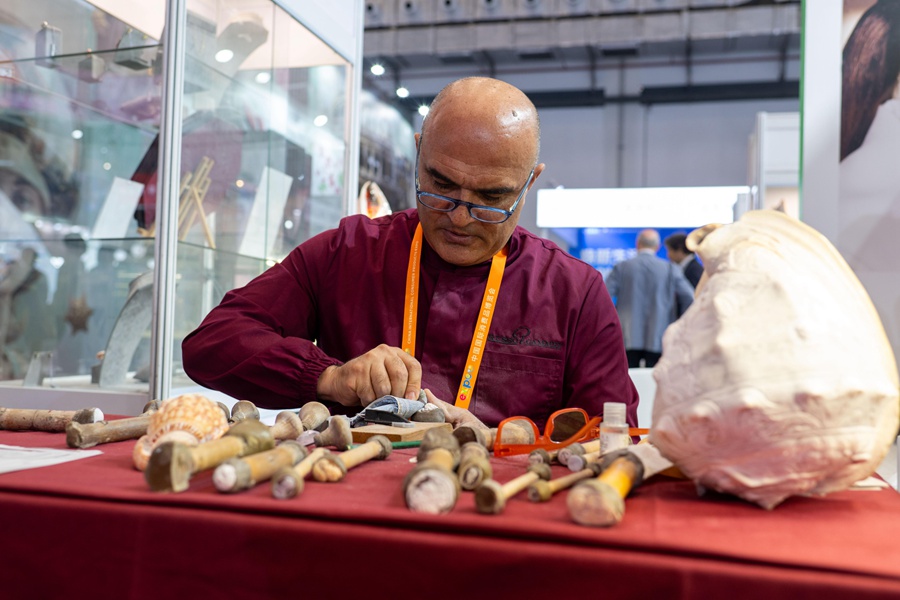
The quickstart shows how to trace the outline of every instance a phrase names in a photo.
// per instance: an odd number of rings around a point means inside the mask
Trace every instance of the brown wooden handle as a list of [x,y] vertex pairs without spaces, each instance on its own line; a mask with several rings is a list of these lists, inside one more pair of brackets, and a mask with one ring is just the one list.
[[509,498],[517,494],[541,478],[537,473],[532,472],[528,472],[513,479],[501,486],[501,491],[505,498]]
[[293,466],[308,454],[304,446],[292,443],[283,443],[271,450],[249,456],[242,459],[248,464],[253,481],[257,482],[268,480],[281,466]]
[[151,415],[143,415],[110,421],[102,421],[95,423],[83,424],[72,421],[66,426],[66,439],[68,447],[77,448],[89,448],[96,445],[138,438],[146,433]]
[[242,458],[231,458],[226,460],[216,468],[213,478],[214,486],[221,492],[235,492],[248,489],[260,482],[269,480],[272,476],[282,468],[293,466],[307,454],[306,448],[298,444],[286,442],[270,450],[258,453]]
[[212,468],[220,464],[229,458],[241,456],[243,453],[247,444],[244,440],[236,436],[232,436],[226,435],[221,438],[204,443],[196,447],[190,448],[191,462],[193,467],[192,472],[197,473]]
[[69,422],[91,423],[103,418],[102,412],[98,409],[91,408],[74,411],[30,409],[0,408],[0,429],[7,430],[24,430],[54,432],[64,432]]
[[367,442],[361,445],[344,452],[339,455],[346,469],[349,470],[378,456],[381,452],[381,446]]

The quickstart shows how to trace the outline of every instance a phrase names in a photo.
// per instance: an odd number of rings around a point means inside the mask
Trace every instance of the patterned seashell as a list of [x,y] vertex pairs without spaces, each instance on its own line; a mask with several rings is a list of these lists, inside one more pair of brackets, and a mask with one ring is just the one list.
[[873,473],[885,456],[897,434],[900,405],[897,366],[882,324],[864,288],[834,247],[817,231],[777,211],[752,211],[732,225],[699,229],[688,236],[706,269],[691,307],[663,336],[663,355],[653,372],[657,385],[650,441],[700,486],[735,495],[770,510],[792,495],[821,495],[846,488]]
[[172,441],[193,446],[222,437],[229,427],[227,417],[218,404],[200,394],[184,394],[162,402],[158,410],[151,414],[147,434],[139,439],[133,451],[133,462],[137,469],[144,470],[154,448],[161,443]]

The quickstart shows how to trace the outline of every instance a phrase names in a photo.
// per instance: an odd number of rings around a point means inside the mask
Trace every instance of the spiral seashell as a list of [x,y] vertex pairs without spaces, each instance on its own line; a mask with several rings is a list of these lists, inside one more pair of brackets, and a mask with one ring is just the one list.
[[873,473],[887,453],[896,435],[900,408],[896,362],[880,320],[866,292],[843,258],[824,236],[795,219],[774,211],[751,211],[734,224],[695,231],[688,237],[704,263],[704,274],[691,307],[664,334],[662,356],[653,373],[657,383],[650,442],[700,486],[740,497],[770,510],[793,495],[821,495],[846,488]]
[[154,448],[165,442],[177,442],[192,446],[219,438],[229,429],[228,421],[218,404],[200,394],[184,394],[162,402],[158,410],[151,415],[146,436],[141,437],[136,444],[132,456],[135,468],[143,471]]

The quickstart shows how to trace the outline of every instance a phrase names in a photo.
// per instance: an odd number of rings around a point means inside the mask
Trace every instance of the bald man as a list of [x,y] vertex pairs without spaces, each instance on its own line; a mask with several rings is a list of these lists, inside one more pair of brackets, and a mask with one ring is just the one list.
[[604,401],[626,402],[631,424],[636,425],[637,394],[628,375],[622,336],[615,309],[598,271],[517,225],[529,191],[545,167],[539,162],[540,128],[536,108],[519,89],[490,78],[468,78],[452,82],[437,95],[416,139],[416,208],[372,220],[360,214],[343,219],[338,228],[321,234],[296,247],[285,259],[242,288],[230,292],[183,343],[184,369],[196,382],[267,408],[293,408],[313,400],[323,401],[335,413],[353,414],[385,394],[415,399],[423,388],[430,402],[440,405],[451,422],[493,427],[508,416],[529,416],[541,427],[556,409],[581,406],[592,415],[601,414]]
[[615,265],[607,280],[609,293],[616,298],[616,305],[623,332],[629,367],[653,367],[661,356],[662,338],[666,328],[688,308],[693,300],[693,289],[678,266],[657,256],[660,245],[660,234],[654,229],[641,230],[636,238],[637,256]]

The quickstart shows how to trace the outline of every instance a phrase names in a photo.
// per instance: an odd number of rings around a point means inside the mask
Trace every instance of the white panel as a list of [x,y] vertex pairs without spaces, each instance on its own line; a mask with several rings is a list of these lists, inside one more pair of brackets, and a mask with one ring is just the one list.
[[584,227],[623,228],[653,227],[662,228],[694,227],[709,223],[730,223],[733,219],[733,207],[739,195],[749,193],[748,186],[728,186],[724,187],[635,188],[577,189],[542,189],[538,191],[537,226],[548,228]]
[[764,130],[759,133],[762,145],[762,167],[765,171],[767,185],[797,185],[799,181],[799,164],[800,146],[799,113],[767,113],[764,122]]
[[654,403],[656,390],[656,383],[653,377],[653,368],[628,368],[630,378],[634,384],[639,396],[639,402],[637,410],[638,426],[642,428],[647,428],[652,427],[652,408]]
[[838,173],[841,108],[841,28],[842,4],[841,0],[821,0],[806,8],[804,30],[804,76],[801,82],[804,102],[802,108],[803,186],[801,192],[801,218],[828,238],[842,250],[838,240],[838,201],[839,179]]

